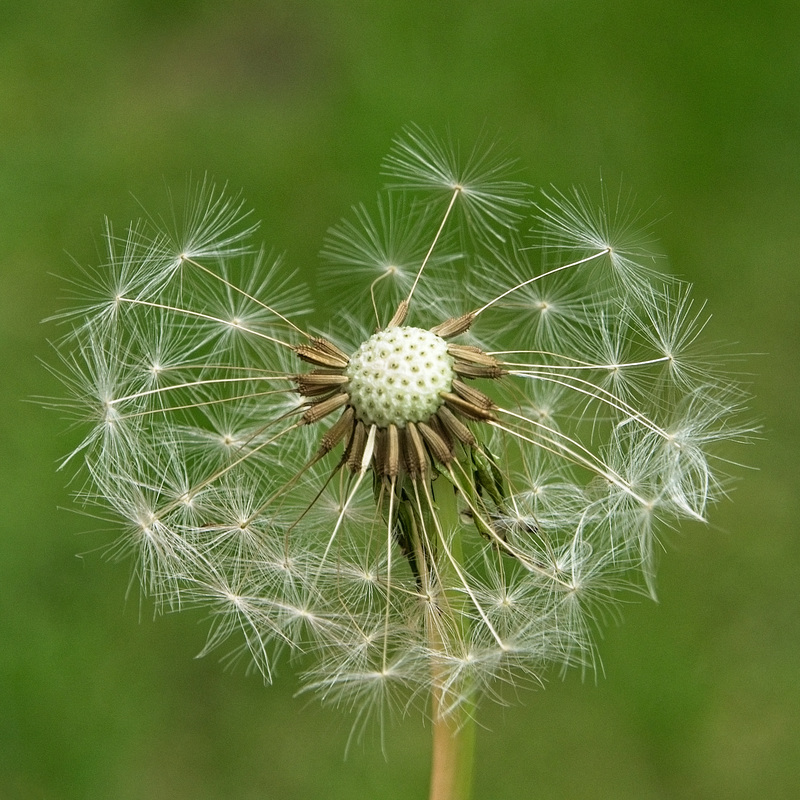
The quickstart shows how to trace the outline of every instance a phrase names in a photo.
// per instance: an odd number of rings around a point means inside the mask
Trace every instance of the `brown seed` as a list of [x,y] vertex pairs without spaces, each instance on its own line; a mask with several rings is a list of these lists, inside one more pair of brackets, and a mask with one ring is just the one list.
[[499,367],[492,367],[479,365],[460,361],[456,361],[453,365],[454,372],[464,378],[473,378],[494,380],[502,377],[506,373]]
[[477,441],[475,437],[466,425],[458,419],[446,405],[439,408],[436,415],[443,426],[447,429],[451,436],[464,444],[471,447],[477,446]]
[[343,439],[347,436],[351,435],[354,425],[354,418],[355,412],[352,406],[347,406],[342,414],[334,425],[330,427],[326,433],[322,436],[318,453],[319,457],[329,452]]
[[482,392],[472,387],[457,379],[452,380],[452,387],[455,393],[471,404],[484,409],[493,409],[497,408],[492,399]]
[[358,420],[355,424],[346,455],[345,459],[348,469],[355,473],[360,471],[365,450],[367,435],[366,427],[362,421]]
[[452,456],[454,452],[454,440],[452,436],[436,414],[435,414],[427,421],[430,426],[446,444]]
[[317,396],[323,394],[347,383],[349,378],[339,372],[327,370],[315,370],[308,373],[299,374],[294,376],[293,379],[296,383],[300,394],[307,397]]
[[376,454],[376,466],[378,474],[383,477],[396,478],[399,473],[400,461],[399,439],[397,425],[391,424],[385,429],[379,429],[377,433]]
[[395,327],[401,325],[405,322],[409,308],[409,304],[407,300],[403,300],[399,305],[394,315],[387,325],[387,328]]
[[475,317],[474,313],[469,313],[464,315],[446,320],[438,325],[431,328],[431,332],[443,338],[447,338],[459,335],[467,331],[470,327]]
[[413,479],[417,478],[427,473],[428,469],[428,465],[425,447],[417,426],[414,422],[408,422],[405,428],[404,445],[405,460],[409,476]]
[[505,371],[494,357],[486,353],[479,348],[469,345],[449,344],[448,353],[455,359],[454,368],[455,372],[463,377],[497,379],[504,375]]
[[349,402],[349,395],[345,393],[337,393],[332,396],[315,403],[304,413],[301,419],[301,424],[313,424]]
[[298,357],[302,360],[317,366],[342,369],[346,368],[349,362],[348,356],[330,342],[322,338],[314,338],[307,344],[295,345],[294,350]]
[[418,425],[419,430],[434,460],[445,465],[450,463],[453,459],[453,455],[450,448],[442,436],[438,433],[429,425],[423,422],[419,422]]
[[439,394],[444,400],[446,405],[452,410],[471,420],[480,421],[496,421],[497,417],[491,410],[477,406],[454,393],[443,392]]

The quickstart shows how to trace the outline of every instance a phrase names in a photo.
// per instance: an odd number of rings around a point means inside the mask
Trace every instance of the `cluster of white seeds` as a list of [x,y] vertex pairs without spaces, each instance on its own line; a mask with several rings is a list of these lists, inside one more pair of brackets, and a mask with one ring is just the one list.
[[351,357],[346,372],[349,381],[348,392],[357,418],[365,423],[384,427],[393,424],[402,429],[408,422],[426,422],[442,404],[440,392],[450,392],[454,376],[453,359],[447,352],[447,343],[440,337],[430,331],[413,327],[393,327],[377,333],[365,341]]

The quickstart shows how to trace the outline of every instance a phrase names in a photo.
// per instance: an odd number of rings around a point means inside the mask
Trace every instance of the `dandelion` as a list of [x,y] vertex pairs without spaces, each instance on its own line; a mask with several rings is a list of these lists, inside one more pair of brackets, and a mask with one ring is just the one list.
[[659,274],[641,241],[619,242],[613,221],[630,228],[628,201],[593,210],[585,193],[547,193],[537,205],[528,186],[508,176],[514,164],[487,141],[464,153],[415,127],[397,138],[383,166],[390,183],[374,214],[363,205],[330,231],[324,247],[326,288],[338,281],[339,310],[329,319],[311,318],[305,291],[280,260],[250,245],[253,230],[239,200],[203,181],[180,221],[146,218],[120,235],[106,226],[107,261],[74,286],[77,307],[57,318],[70,329],[56,345],[69,398],[57,404],[72,411],[86,432],[64,463],[82,465],[80,500],[118,518],[121,537],[109,548],[114,557],[132,557],[139,582],[161,609],[198,605],[207,609],[211,628],[204,652],[229,644],[271,681],[277,653],[313,655],[303,688],[355,712],[359,724],[417,703],[431,713],[434,733],[433,798],[467,797],[470,735],[482,699],[504,700],[506,686],[542,682],[548,666],[591,668],[595,660],[593,630],[626,589],[654,594],[658,531],[683,519],[705,520],[708,507],[727,491],[726,466],[718,446],[749,433],[735,418],[744,398],[701,342],[706,317],[686,286]]

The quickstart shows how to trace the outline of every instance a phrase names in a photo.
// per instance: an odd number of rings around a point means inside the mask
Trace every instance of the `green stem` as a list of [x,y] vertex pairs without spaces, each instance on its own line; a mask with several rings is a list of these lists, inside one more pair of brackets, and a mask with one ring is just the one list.
[[[470,800],[472,784],[476,731],[474,715],[475,708],[472,699],[463,700],[455,708],[442,697],[437,667],[432,664],[433,687],[432,706],[433,731],[430,800]],[[458,586],[458,578],[452,561],[442,552],[444,548],[440,542],[437,560],[439,574],[443,583],[443,598],[440,604],[441,626],[430,626],[428,634],[433,651],[450,649],[441,639],[441,631],[453,631],[457,639],[468,639],[467,617],[463,612],[465,596],[449,587]],[[458,511],[456,494],[451,483],[442,474],[435,482],[434,495],[439,526],[445,535],[461,527]],[[460,566],[463,558],[460,531],[449,544],[452,559]],[[470,687],[463,686],[460,690],[469,694]]]
[[472,784],[475,743],[475,723],[472,712],[472,707],[451,711],[445,717],[438,714],[438,699],[435,695],[433,703],[434,707],[432,763],[429,800],[470,800]]

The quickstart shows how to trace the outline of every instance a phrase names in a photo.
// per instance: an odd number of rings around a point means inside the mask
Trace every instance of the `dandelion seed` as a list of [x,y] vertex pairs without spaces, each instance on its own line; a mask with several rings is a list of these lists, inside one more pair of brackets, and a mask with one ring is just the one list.
[[[724,493],[727,480],[717,446],[752,432],[736,418],[744,397],[700,346],[705,320],[685,286],[656,274],[639,240],[627,247],[613,225],[631,226],[627,199],[612,212],[590,210],[585,193],[554,193],[534,210],[525,185],[507,177],[508,159],[485,142],[466,155],[415,127],[397,139],[383,167],[393,181],[374,218],[362,207],[329,233],[324,255],[338,265],[325,280],[343,282],[343,313],[307,326],[305,293],[279,261],[250,246],[241,204],[203,181],[178,231],[149,216],[119,239],[107,225],[108,263],[86,275],[78,308],[55,318],[70,329],[58,342],[70,413],[82,415],[88,430],[67,461],[85,461],[84,502],[104,505],[120,519],[125,534],[112,548],[114,556],[134,552],[141,586],[162,604],[196,603],[208,607],[212,622],[205,653],[235,636],[265,678],[272,680],[275,655],[286,648],[318,657],[306,675],[306,689],[355,710],[361,721],[420,700],[454,730],[466,724],[482,696],[503,700],[503,686],[541,680],[547,665],[594,664],[592,630],[624,589],[653,591],[659,526],[706,517],[709,506]],[[559,262],[524,238],[530,225],[567,258]]]

